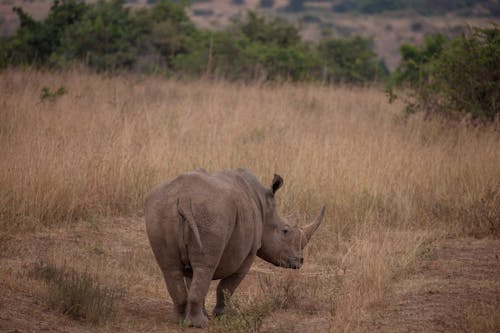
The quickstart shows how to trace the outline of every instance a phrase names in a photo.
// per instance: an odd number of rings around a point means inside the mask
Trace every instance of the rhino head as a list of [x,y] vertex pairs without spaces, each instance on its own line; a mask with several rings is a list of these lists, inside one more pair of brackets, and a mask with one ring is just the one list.
[[325,208],[322,207],[318,216],[313,222],[301,228],[294,224],[289,223],[285,218],[279,216],[277,212],[275,201],[275,194],[280,189],[283,184],[283,180],[281,176],[275,174],[271,188],[266,191],[262,206],[263,214],[263,230],[261,247],[257,253],[259,257],[279,267],[298,269],[303,265],[303,250],[321,223],[324,213]]

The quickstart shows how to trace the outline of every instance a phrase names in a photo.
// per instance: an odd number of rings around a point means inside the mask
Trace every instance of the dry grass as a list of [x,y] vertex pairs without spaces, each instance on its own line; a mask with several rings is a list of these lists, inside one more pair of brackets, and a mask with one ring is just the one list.
[[370,307],[384,299],[396,278],[412,270],[420,250],[432,236],[425,232],[389,232],[381,230],[366,229],[353,239],[342,259],[341,267],[344,271],[343,286],[334,304],[332,311],[332,332],[356,332],[363,331],[362,321],[365,317],[365,313]]
[[35,278],[42,279],[46,285],[48,293],[47,297],[51,306],[65,314],[70,316],[75,319],[84,319],[96,324],[104,322],[113,318],[116,312],[115,307],[116,300],[121,297],[121,292],[119,288],[115,286],[104,286],[97,280],[95,276],[86,271],[80,272],[64,267],[59,267],[51,262],[38,262],[34,266],[30,274]]
[[[2,101],[0,119],[1,187],[0,208],[2,227],[7,228],[20,223],[49,224],[104,215],[140,214],[145,194],[152,185],[199,166],[211,170],[243,166],[253,170],[265,182],[269,182],[274,172],[283,174],[286,186],[280,196],[282,210],[289,212],[296,209],[313,214],[323,202],[328,208],[328,227],[334,232],[347,232],[355,226],[376,221],[394,225],[417,225],[455,218],[452,212],[463,210],[485,200],[490,204],[499,200],[500,176],[499,134],[493,130],[450,125],[440,122],[424,122],[417,117],[403,123],[396,120],[402,106],[387,104],[385,96],[375,89],[330,88],[317,86],[277,86],[241,85],[212,82],[183,82],[130,78],[104,78],[76,71],[59,75],[36,72],[3,72],[0,82]],[[40,101],[42,87],[56,88],[63,84],[69,92],[54,101]]]
[[[274,172],[284,176],[285,185],[279,196],[282,213],[291,214],[297,209],[306,221],[325,203],[327,214],[324,224],[307,249],[307,263],[304,273],[268,281],[285,310],[290,308],[309,313],[326,311],[336,331],[352,331],[358,328],[363,312],[389,290],[392,282],[410,269],[421,248],[437,228],[451,234],[498,234],[500,217],[500,134],[493,128],[476,128],[465,124],[449,124],[442,120],[424,121],[418,116],[406,119],[400,116],[401,104],[388,105],[385,95],[375,88],[326,87],[314,85],[249,85],[220,82],[181,82],[156,78],[104,77],[76,70],[58,74],[33,71],[4,71],[0,78],[0,238],[23,231],[53,230],[74,220],[84,220],[98,225],[103,216],[141,216],[144,196],[152,185],[198,167],[211,171],[222,168],[245,167],[253,170],[264,183],[270,183]],[[128,295],[165,295],[159,273],[152,259],[130,258],[119,262],[120,251],[104,240],[86,248],[94,264],[106,265],[105,273],[110,281],[120,278]],[[68,93],[49,100],[40,98],[44,86],[56,91],[62,84]],[[71,256],[74,250],[63,244],[58,250],[61,258]],[[74,263],[89,262],[80,250]],[[141,290],[144,279],[152,279],[147,291]],[[141,239],[141,253],[148,254],[146,241]],[[316,301],[323,296],[321,307]]]
[[464,331],[472,333],[487,332],[496,332],[500,331],[500,304],[482,304],[468,308],[466,315],[466,321],[467,325],[464,329]]

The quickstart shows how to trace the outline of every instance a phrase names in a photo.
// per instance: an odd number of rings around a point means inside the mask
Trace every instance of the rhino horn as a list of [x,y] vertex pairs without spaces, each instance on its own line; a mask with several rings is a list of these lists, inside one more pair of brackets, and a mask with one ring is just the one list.
[[324,215],[325,208],[324,205],[321,209],[319,214],[315,220],[315,221],[303,227],[302,230],[304,234],[306,240],[302,246],[303,249],[307,244],[311,238],[314,233],[320,225]]

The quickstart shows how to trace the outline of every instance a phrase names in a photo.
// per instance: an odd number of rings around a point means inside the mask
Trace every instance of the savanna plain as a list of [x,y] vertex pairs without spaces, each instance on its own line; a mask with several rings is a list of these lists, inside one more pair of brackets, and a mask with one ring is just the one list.
[[[304,267],[299,270],[278,269],[258,259],[233,298],[228,316],[211,320],[207,332],[394,332],[411,331],[500,332],[500,133],[498,125],[478,125],[466,120],[459,122],[433,117],[425,120],[422,114],[405,115],[400,100],[390,104],[381,87],[324,86],[317,84],[234,83],[204,80],[190,81],[134,76],[101,76],[77,69],[59,73],[30,70],[6,70],[0,76],[0,332],[197,332],[202,330],[179,326],[171,318],[172,304],[146,238],[143,216],[143,200],[151,186],[198,167],[213,170],[242,167],[252,170],[264,184],[270,184],[274,173],[282,175],[285,183],[277,198],[281,213],[300,224],[310,221],[322,205],[326,205],[326,215],[322,225],[306,249]],[[213,285],[206,300],[209,311],[215,302]]]

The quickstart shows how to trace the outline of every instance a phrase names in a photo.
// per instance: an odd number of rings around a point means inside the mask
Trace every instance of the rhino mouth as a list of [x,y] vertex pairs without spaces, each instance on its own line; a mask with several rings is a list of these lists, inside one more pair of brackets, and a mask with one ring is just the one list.
[[281,262],[277,264],[275,264],[275,266],[283,268],[294,269],[300,269],[302,265],[302,263],[286,262]]

